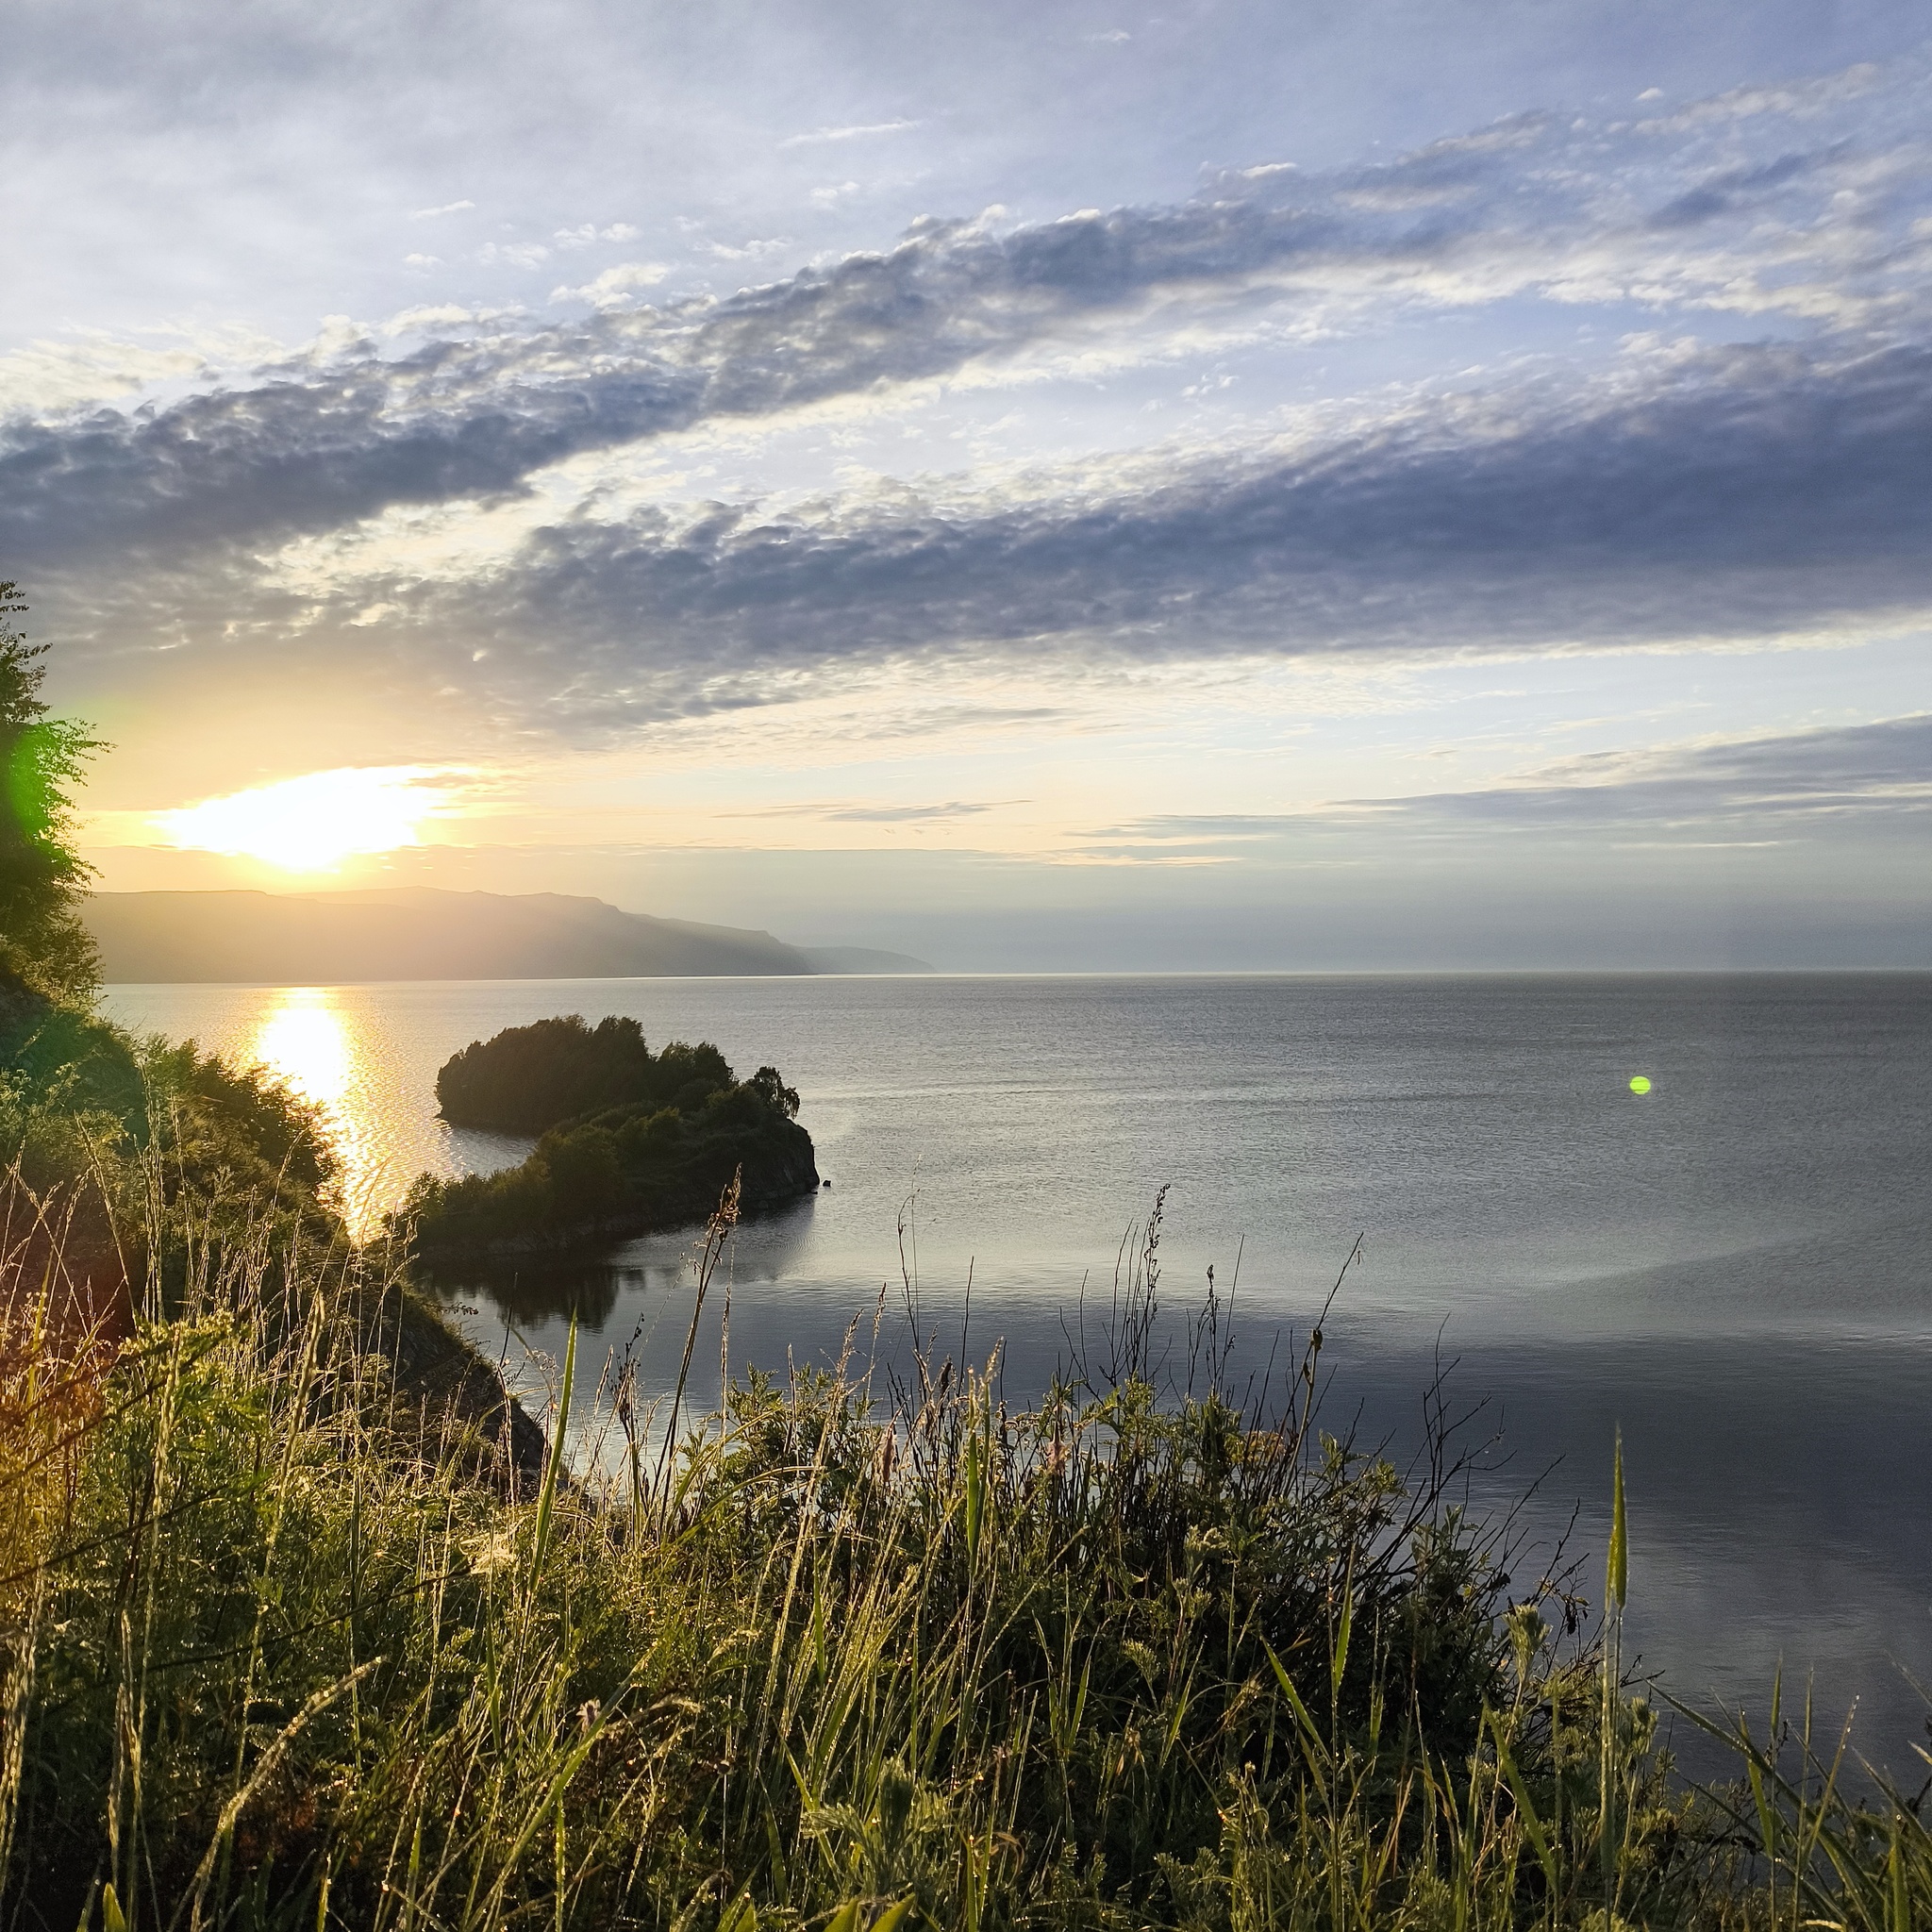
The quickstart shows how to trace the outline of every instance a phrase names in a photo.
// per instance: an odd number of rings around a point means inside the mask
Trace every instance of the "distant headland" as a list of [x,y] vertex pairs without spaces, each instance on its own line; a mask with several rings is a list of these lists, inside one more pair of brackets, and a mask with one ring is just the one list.
[[307,983],[429,979],[568,978],[926,973],[934,968],[908,955],[859,947],[808,948],[788,944],[765,931],[698,924],[625,911],[595,898],[550,893],[511,895],[418,888],[279,894],[257,891],[97,892],[80,909],[99,949],[108,982]]

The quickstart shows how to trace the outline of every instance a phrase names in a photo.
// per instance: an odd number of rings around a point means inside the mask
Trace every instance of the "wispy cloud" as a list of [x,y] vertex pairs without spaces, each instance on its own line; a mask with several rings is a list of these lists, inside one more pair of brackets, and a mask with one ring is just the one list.
[[718,259],[735,262],[766,258],[781,254],[791,244],[789,237],[751,238],[736,245],[710,241],[705,244],[704,252]]
[[[1693,644],[1876,622],[1932,608],[1932,351],[1900,348],[1842,354],[1740,348],[1644,357],[1579,394],[1460,398],[1314,442],[1180,458],[1098,491],[1089,474],[1020,500],[828,499],[776,516],[757,504],[570,519],[537,529],[473,591],[460,582],[388,588],[426,631],[548,640],[531,675],[555,720],[575,714],[587,728],[666,708],[766,701],[779,680],[818,666],[991,648],[1120,662],[1241,654],[1321,658],[1368,651],[1423,657]],[[552,651],[574,667],[567,694],[557,690]]]
[[781,151],[810,146],[841,143],[855,140],[892,135],[916,129],[922,123],[913,119],[898,119],[880,123],[829,126],[787,137],[777,143]]
[[1113,850],[1124,841],[1157,848],[1189,848],[1205,852],[1301,842],[1312,834],[1368,829],[1428,835],[1579,832],[1669,845],[1766,845],[1857,826],[1864,833],[1889,824],[1921,837],[1932,808],[1932,714],[1917,713],[1866,724],[1580,757],[1536,770],[1509,782],[1464,791],[1343,800],[1286,813],[1166,813],[1096,829],[1088,836],[1097,850]]
[[411,220],[423,220],[435,218],[473,209],[475,205],[473,200],[461,199],[439,206],[413,210]]
[[909,824],[947,822],[981,815],[999,808],[995,802],[951,801],[938,804],[854,804],[806,808],[815,816],[836,823],[874,824]]
[[1932,811],[1932,714],[1921,713],[1857,725],[1633,753],[1610,753],[1574,759],[1511,785],[1377,804],[1374,809],[1412,822],[1539,830],[1564,826],[1698,833],[1723,827],[1747,839],[1828,829],[1851,821],[1909,823],[1920,830]]
[[137,391],[149,385],[206,375],[211,371],[207,354],[183,341],[163,347],[151,342],[134,342],[91,332],[74,340],[44,342],[0,356],[0,418],[62,414],[75,407]]
[[521,269],[531,269],[539,266],[548,258],[551,251],[547,245],[537,242],[490,243],[477,250],[475,260],[485,266],[500,262]]

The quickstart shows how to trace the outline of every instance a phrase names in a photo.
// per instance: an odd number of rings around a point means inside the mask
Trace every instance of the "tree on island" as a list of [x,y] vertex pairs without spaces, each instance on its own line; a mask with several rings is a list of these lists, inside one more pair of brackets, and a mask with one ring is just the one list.
[[10,979],[52,999],[85,1005],[99,987],[99,964],[94,943],[79,916],[78,904],[92,870],[73,847],[74,819],[71,792],[92,755],[104,747],[81,723],[52,718],[41,693],[45,644],[30,645],[7,621],[26,610],[14,581],[0,581],[0,985]]

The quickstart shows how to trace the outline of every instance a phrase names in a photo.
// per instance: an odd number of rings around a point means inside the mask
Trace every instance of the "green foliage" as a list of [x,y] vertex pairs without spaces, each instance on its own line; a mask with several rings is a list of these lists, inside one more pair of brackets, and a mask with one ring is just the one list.
[[171,1147],[178,1155],[188,1136],[246,1182],[311,1193],[325,1190],[336,1174],[337,1159],[316,1108],[290,1091],[260,1067],[236,1071],[212,1054],[202,1054],[193,1041],[172,1043],[156,1039],[145,1042],[140,1061],[151,1109],[169,1115],[177,1127]]
[[123,1034],[76,1008],[53,1002],[22,987],[0,987],[0,1083],[19,1103],[55,1108],[71,1115],[105,1115],[132,1133],[143,1131],[145,1094],[137,1053]]
[[504,1032],[452,1058],[438,1077],[445,1114],[455,1104],[462,1120],[501,1123],[514,1094],[525,1089],[550,1097],[527,1103],[526,1118],[547,1117],[564,1095],[577,1100],[596,1087],[625,1089],[627,1096],[549,1128],[522,1166],[494,1174],[445,1181],[421,1176],[392,1224],[425,1257],[557,1245],[588,1236],[702,1221],[737,1175],[748,1209],[789,1200],[818,1186],[812,1142],[795,1120],[800,1098],[769,1065],[741,1084],[715,1045],[672,1042],[653,1057],[634,1020],[606,1020],[593,1029],[572,1016]]
[[104,747],[81,724],[51,718],[40,693],[45,645],[30,645],[6,620],[25,610],[13,582],[0,582],[0,985],[9,978],[42,994],[72,1001],[88,998],[98,986],[98,963],[92,940],[75,909],[91,871],[74,849],[71,794],[92,755]]
[[57,1231],[75,1294],[103,1319],[122,1324],[142,1306],[152,1311],[179,1307],[237,1254],[282,1251],[298,1238],[324,1247],[343,1238],[332,1208],[337,1163],[317,1112],[258,1069],[238,1072],[189,1043],[135,1041],[116,1027],[28,991],[0,987],[0,1177],[11,1175],[19,1190],[13,1205],[37,1224],[19,1250],[0,1245],[0,1265],[45,1272]]

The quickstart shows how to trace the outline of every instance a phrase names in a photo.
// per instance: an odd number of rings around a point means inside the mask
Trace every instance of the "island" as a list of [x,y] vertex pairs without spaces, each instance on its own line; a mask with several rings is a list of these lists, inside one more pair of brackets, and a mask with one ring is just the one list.
[[422,1259],[565,1248],[594,1239],[620,1238],[705,1219],[737,1178],[741,1211],[757,1212],[811,1193],[820,1184],[810,1135],[797,1122],[799,1096],[770,1065],[741,1082],[715,1044],[671,1041],[653,1054],[635,1018],[606,1018],[593,1026],[573,1014],[510,1028],[463,1048],[438,1071],[437,1094],[443,1117],[456,1125],[541,1136],[523,1164],[492,1174],[445,1180],[424,1174],[391,1223]]

